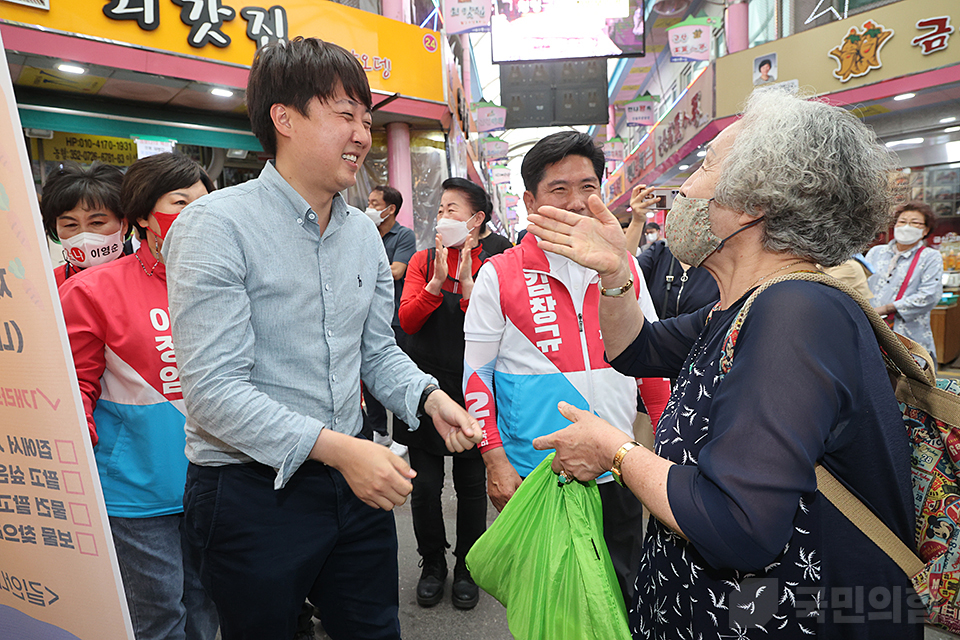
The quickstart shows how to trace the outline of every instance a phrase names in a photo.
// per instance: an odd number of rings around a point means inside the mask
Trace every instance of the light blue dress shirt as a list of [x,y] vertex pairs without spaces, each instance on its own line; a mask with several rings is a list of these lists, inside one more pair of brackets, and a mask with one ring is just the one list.
[[[893,330],[922,345],[936,361],[935,345],[930,323],[930,313],[942,297],[942,283],[943,261],[939,251],[925,247],[921,241],[912,248],[902,253],[896,252],[896,241],[872,247],[865,257],[874,270],[867,282],[874,296],[871,303],[876,308],[892,302],[896,308]],[[914,272],[902,298],[894,301],[917,251],[922,251]]]
[[416,413],[423,388],[435,379],[421,372],[396,345],[391,323],[393,312],[393,280],[381,239],[373,222],[358,210],[347,206],[339,195],[333,198],[330,220],[322,236],[311,206],[282,177],[270,162],[257,179],[204,196],[184,209],[164,239],[172,332],[186,406],[186,456],[197,465],[216,466],[256,461],[278,470],[275,485],[281,489],[306,459],[323,427],[354,436],[361,429],[360,376],[375,396],[408,425],[419,425]]

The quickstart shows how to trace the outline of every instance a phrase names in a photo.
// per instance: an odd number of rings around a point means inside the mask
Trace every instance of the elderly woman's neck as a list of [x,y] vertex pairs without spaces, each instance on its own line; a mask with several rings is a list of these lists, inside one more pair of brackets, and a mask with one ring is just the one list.
[[725,256],[719,256],[714,264],[704,265],[717,282],[720,295],[721,309],[727,309],[743,297],[747,292],[773,278],[797,271],[817,269],[814,263],[790,253],[775,253],[763,250],[748,253],[742,252]]

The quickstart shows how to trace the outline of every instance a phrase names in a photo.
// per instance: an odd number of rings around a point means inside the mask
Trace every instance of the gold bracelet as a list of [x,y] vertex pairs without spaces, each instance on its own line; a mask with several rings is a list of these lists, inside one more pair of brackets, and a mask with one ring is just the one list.
[[630,441],[621,446],[617,452],[614,458],[613,464],[610,470],[617,482],[622,486],[626,487],[625,483],[622,477],[622,473],[621,466],[624,458],[629,451],[637,447],[642,447],[644,446],[635,441]]

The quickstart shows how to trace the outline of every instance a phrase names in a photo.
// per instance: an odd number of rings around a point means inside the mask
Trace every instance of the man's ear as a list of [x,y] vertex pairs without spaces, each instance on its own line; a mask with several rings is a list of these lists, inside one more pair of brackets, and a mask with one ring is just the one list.
[[288,106],[278,103],[274,103],[270,109],[270,115],[277,134],[286,137],[291,137],[292,133],[292,123],[290,117]]
[[528,215],[532,213],[537,213],[534,209],[535,197],[533,193],[529,191],[525,191],[523,195],[523,201],[527,210]]

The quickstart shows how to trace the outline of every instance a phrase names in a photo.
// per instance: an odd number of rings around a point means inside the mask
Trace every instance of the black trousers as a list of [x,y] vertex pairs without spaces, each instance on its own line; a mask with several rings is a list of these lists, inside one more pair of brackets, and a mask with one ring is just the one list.
[[307,460],[281,491],[273,488],[275,471],[259,463],[239,464],[216,467],[188,466],[184,502],[187,535],[202,549],[200,578],[218,609],[223,640],[285,640],[293,637],[305,597],[318,608],[326,633],[335,640],[400,640],[397,542],[394,512],[371,508],[357,498],[338,470]]
[[[444,456],[437,456],[418,447],[409,446],[410,465],[418,473],[414,479],[411,506],[414,530],[420,556],[429,556],[443,551],[448,548],[442,510],[441,496],[444,480]],[[486,529],[487,500],[485,466],[481,457],[474,450],[453,455],[453,479],[457,497],[456,536],[455,557],[463,559],[473,544]]]
[[602,502],[604,539],[609,551],[627,609],[634,605],[635,583],[642,553],[643,530],[643,509],[642,504],[631,491],[622,487],[616,481],[597,484]]

